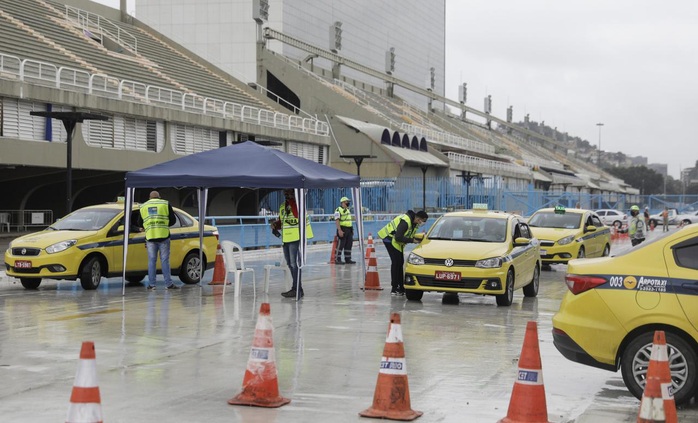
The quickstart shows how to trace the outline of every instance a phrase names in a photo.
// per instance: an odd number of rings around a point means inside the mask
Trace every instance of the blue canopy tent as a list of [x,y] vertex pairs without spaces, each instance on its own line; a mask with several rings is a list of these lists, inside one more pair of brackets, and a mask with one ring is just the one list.
[[[126,193],[125,210],[125,226],[123,265],[123,281],[122,294],[125,295],[125,276],[131,212],[135,189],[140,188],[177,187],[194,187],[198,188],[199,213],[200,261],[202,267],[200,271],[200,280],[203,279],[203,236],[208,190],[215,187],[274,188],[295,188],[299,212],[299,221],[304,222],[307,215],[305,201],[307,190],[311,188],[324,188],[351,187],[354,200],[358,234],[362,256],[364,255],[362,213],[359,176],[350,174],[306,159],[248,141],[246,142],[190,155],[139,170],[126,173],[125,180]],[[299,224],[301,239],[299,251],[299,268],[306,264],[306,242],[305,225]],[[366,270],[364,261],[361,260],[364,275]]]

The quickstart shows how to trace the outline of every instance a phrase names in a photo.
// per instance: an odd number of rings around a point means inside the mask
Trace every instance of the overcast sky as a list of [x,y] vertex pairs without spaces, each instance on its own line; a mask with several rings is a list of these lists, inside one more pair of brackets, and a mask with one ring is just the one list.
[[[698,79],[698,2],[691,0],[446,0],[446,96],[458,100],[458,87],[463,81],[468,84],[468,105],[482,111],[484,96],[493,95],[493,114],[505,119],[507,106],[513,105],[514,121],[521,121],[527,112],[531,119],[584,139],[598,147],[599,128],[596,124],[601,122],[601,150],[646,156],[650,162],[668,163],[670,175],[677,179],[680,169],[693,166],[698,158],[698,137],[693,127],[698,118]],[[118,9],[120,0],[96,0]],[[133,11],[135,1],[129,0],[128,10]]]
[[698,159],[698,137],[693,127],[698,113],[698,59],[698,2],[691,0],[650,1],[646,0],[447,0],[446,96],[457,100],[459,83],[468,83],[468,105],[482,110],[485,95],[492,95],[494,114],[504,119],[508,105],[513,105],[515,122],[521,120],[526,113],[534,120],[598,145],[599,127],[595,125],[601,122],[601,150],[649,157],[649,162],[668,163],[670,175],[677,179],[681,168],[692,167]]

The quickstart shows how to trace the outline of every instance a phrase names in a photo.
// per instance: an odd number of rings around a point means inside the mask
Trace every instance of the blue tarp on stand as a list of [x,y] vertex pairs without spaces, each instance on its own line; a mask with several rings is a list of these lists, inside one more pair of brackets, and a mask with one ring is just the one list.
[[205,188],[222,187],[271,188],[306,188],[359,187],[359,177],[306,159],[248,141],[243,143],[194,154],[139,170],[126,173],[126,187],[139,188],[167,187],[182,186]]

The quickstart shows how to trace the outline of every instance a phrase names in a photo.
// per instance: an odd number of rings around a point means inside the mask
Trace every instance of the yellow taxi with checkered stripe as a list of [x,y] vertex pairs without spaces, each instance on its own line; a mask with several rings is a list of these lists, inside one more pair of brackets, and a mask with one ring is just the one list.
[[[18,278],[25,289],[38,289],[43,278],[66,280],[79,280],[85,290],[95,290],[99,285],[102,277],[121,276],[123,267],[124,203],[109,203],[101,205],[89,206],[74,211],[50,226],[45,230],[16,238],[9,245],[4,258],[7,276]],[[173,208],[177,221],[170,229],[170,260],[172,274],[179,277],[185,284],[196,284],[200,281],[199,232],[198,223],[191,215],[177,208]],[[129,237],[126,278],[132,285],[141,282],[148,273],[148,260],[144,234],[133,227]],[[204,268],[211,268],[215,262],[217,247],[217,228],[205,224],[204,231]],[[135,204],[131,216],[131,222],[136,222],[140,206]],[[158,259],[158,273],[161,273],[160,263]]]
[[638,398],[642,397],[655,329],[665,331],[672,381],[672,389],[676,403],[684,403],[698,393],[698,224],[693,224],[642,244],[614,257],[609,257],[570,261],[567,268],[566,283],[569,289],[562,300],[559,310],[553,317],[553,338],[555,347],[568,359],[578,363],[612,371],[621,370],[624,382],[630,392]]
[[539,289],[540,259],[538,240],[532,236],[525,221],[521,216],[499,211],[488,211],[486,204],[475,204],[473,210],[446,213],[436,220],[421,242],[409,255],[406,262],[404,286],[406,299],[416,301],[421,300],[425,292],[437,292],[447,294],[470,293],[495,296],[497,306],[509,306],[513,303],[514,290],[521,289],[526,297],[536,297]]
[[571,259],[589,257],[600,257],[610,255],[611,243],[611,235],[610,228],[604,225],[596,213],[590,210],[565,208],[561,206],[553,208],[546,208],[536,211],[528,220],[528,224],[534,236],[540,240],[540,252],[543,265],[548,266],[552,264],[565,264]]

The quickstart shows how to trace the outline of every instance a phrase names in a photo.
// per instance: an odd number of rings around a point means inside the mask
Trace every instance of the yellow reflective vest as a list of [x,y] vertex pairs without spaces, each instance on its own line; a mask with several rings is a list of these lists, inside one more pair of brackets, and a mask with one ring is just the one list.
[[169,206],[167,201],[162,199],[154,198],[141,205],[140,212],[144,227],[146,240],[160,239],[164,239],[168,238],[170,234],[169,227]]
[[[300,236],[298,223],[298,219],[294,216],[290,206],[285,202],[280,205],[279,218],[282,224],[282,242],[285,243],[292,242],[300,240]],[[309,217],[306,217],[306,239],[313,239],[313,233]]]
[[408,214],[403,214],[398,216],[378,231],[378,236],[384,240],[388,236],[392,238],[391,245],[401,252],[405,250],[404,249],[405,243],[398,242],[395,238],[394,234],[401,220],[404,220],[407,224],[408,228],[405,234],[405,238],[413,238],[416,231],[417,227],[412,225],[412,222]]
[[335,220],[339,219],[340,223],[340,227],[352,227],[352,218],[351,213],[348,208],[344,208],[340,206],[335,211]]

